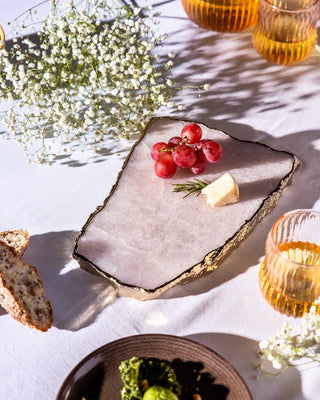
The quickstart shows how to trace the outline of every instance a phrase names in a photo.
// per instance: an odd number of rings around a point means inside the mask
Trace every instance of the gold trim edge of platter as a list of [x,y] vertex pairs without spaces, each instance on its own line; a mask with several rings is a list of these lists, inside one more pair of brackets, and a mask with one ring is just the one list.
[[[103,271],[96,265],[78,252],[79,242],[93,218],[101,209],[105,207],[109,199],[116,189],[117,185],[134,149],[138,145],[145,135],[152,121],[165,119],[175,121],[180,121],[180,119],[164,117],[158,117],[152,119],[144,132],[133,146],[127,157],[109,194],[104,201],[103,205],[97,207],[95,211],[89,215],[88,219],[82,228],[75,241],[73,253],[73,258],[79,262],[80,268],[86,271],[100,276],[108,280],[115,289],[118,296],[131,297],[140,300],[150,300],[158,297],[179,284],[186,284],[196,279],[208,274],[217,269],[226,257],[248,237],[258,223],[277,205],[283,190],[288,184],[300,164],[298,158],[293,154],[286,151],[278,150],[274,149],[267,145],[258,142],[238,139],[219,129],[219,131],[240,142],[255,143],[277,152],[288,154],[292,159],[292,163],[291,170],[283,177],[274,191],[267,196],[250,220],[246,221],[233,236],[226,241],[224,245],[207,254],[201,262],[188,268],[182,273],[173,279],[153,289],[146,289],[141,287],[130,285],[120,281],[116,278]],[[198,122],[210,129],[217,129],[208,126],[200,122]]]

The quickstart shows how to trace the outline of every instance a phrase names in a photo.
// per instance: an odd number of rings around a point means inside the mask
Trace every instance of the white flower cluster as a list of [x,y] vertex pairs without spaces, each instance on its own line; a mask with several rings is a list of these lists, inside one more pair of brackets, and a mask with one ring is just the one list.
[[161,35],[155,28],[157,23],[152,14],[148,15],[149,8],[111,7],[106,0],[85,0],[87,4],[85,10],[79,10],[72,2],[64,3],[61,10],[53,0],[53,9],[34,40],[32,36],[13,40],[14,44],[12,50],[0,49],[1,66],[0,83],[0,96],[10,104],[10,108],[2,113],[1,120],[25,151],[31,162],[52,163],[58,154],[71,154],[74,145],[95,151],[100,150],[106,134],[129,139],[143,131],[155,111],[162,106],[173,106],[171,99],[176,86],[170,74],[174,56],[171,52],[165,57],[160,57],[156,52],[157,47],[166,39],[166,35]]
[[[268,359],[272,364],[273,368],[279,370],[282,372],[292,366],[296,366],[303,365],[307,363],[315,363],[320,365],[320,297],[311,308],[309,312],[304,315],[301,320],[302,322],[299,328],[299,333],[293,337],[292,333],[293,329],[292,325],[285,323],[282,327],[271,340],[265,340],[259,343],[260,351],[260,357]],[[266,372],[268,371],[260,364],[258,367]]]

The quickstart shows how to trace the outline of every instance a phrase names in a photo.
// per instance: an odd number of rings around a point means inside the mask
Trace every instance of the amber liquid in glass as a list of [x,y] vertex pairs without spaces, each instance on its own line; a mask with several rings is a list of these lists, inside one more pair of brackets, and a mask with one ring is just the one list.
[[[284,292],[277,290],[277,282],[270,283],[268,279],[268,270],[265,261],[261,265],[259,277],[261,290],[268,303],[277,310],[290,316],[299,317],[309,311],[313,303],[310,299],[310,293],[314,292],[316,297],[319,292],[320,282],[315,282],[314,271],[315,266],[320,269],[320,247],[315,244],[307,242],[290,242],[279,245],[279,250],[289,259],[297,263],[313,266],[313,268],[304,268],[293,276],[288,275],[286,280],[294,282],[291,290],[288,290],[289,294],[285,293],[286,289],[284,287]],[[318,306],[318,313],[320,313],[320,307]]]
[[261,31],[256,28],[253,37],[253,44],[258,53],[270,62],[283,65],[289,65],[297,62],[302,60],[306,58],[314,48],[317,42],[317,33],[312,34],[307,40],[296,42],[287,42],[277,41],[270,38],[264,35]]
[[207,1],[195,0],[181,0],[186,13],[190,19],[201,27],[217,31],[230,32],[242,30],[247,28],[254,24],[257,20],[258,0],[211,0]]

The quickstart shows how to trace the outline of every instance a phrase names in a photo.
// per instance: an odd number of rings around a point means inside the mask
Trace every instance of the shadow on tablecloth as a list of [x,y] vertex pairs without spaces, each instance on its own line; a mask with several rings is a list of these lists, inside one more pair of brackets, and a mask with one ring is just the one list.
[[60,329],[75,331],[90,325],[107,305],[113,302],[116,297],[116,293],[112,286],[104,280],[96,276],[90,274],[80,269],[78,263],[72,258],[72,254],[75,238],[78,233],[71,231],[65,231],[61,232],[51,232],[39,235],[35,235],[30,238],[30,242],[23,259],[36,267],[44,283],[47,298],[51,303],[53,309],[54,319],[53,325]]

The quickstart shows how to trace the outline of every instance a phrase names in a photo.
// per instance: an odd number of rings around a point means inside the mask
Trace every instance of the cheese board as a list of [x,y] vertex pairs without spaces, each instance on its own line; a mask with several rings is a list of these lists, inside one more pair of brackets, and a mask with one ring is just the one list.
[[[154,161],[149,154],[154,143],[168,140],[179,133],[188,121],[183,121],[170,118],[154,118],[148,126],[144,134],[135,144],[126,160],[114,186],[102,205],[98,206],[90,216],[76,239],[73,256],[86,271],[98,274],[112,283],[120,296],[129,296],[141,300],[145,300],[157,297],[177,284],[185,283],[215,270],[230,253],[236,247],[246,238],[260,220],[275,207],[284,188],[289,182],[299,163],[296,156],[285,151],[275,150],[264,144],[236,139],[230,135],[219,130],[200,124],[204,137],[218,142],[223,147],[223,156],[218,163],[208,165],[205,171],[198,176],[193,175],[189,169],[179,168],[173,177],[166,179],[159,178],[154,171]],[[198,178],[208,184],[226,173],[230,173],[239,186],[239,201],[220,207],[211,207],[207,204],[206,196],[193,194],[185,197],[183,193],[173,192],[174,184],[179,184]]]

